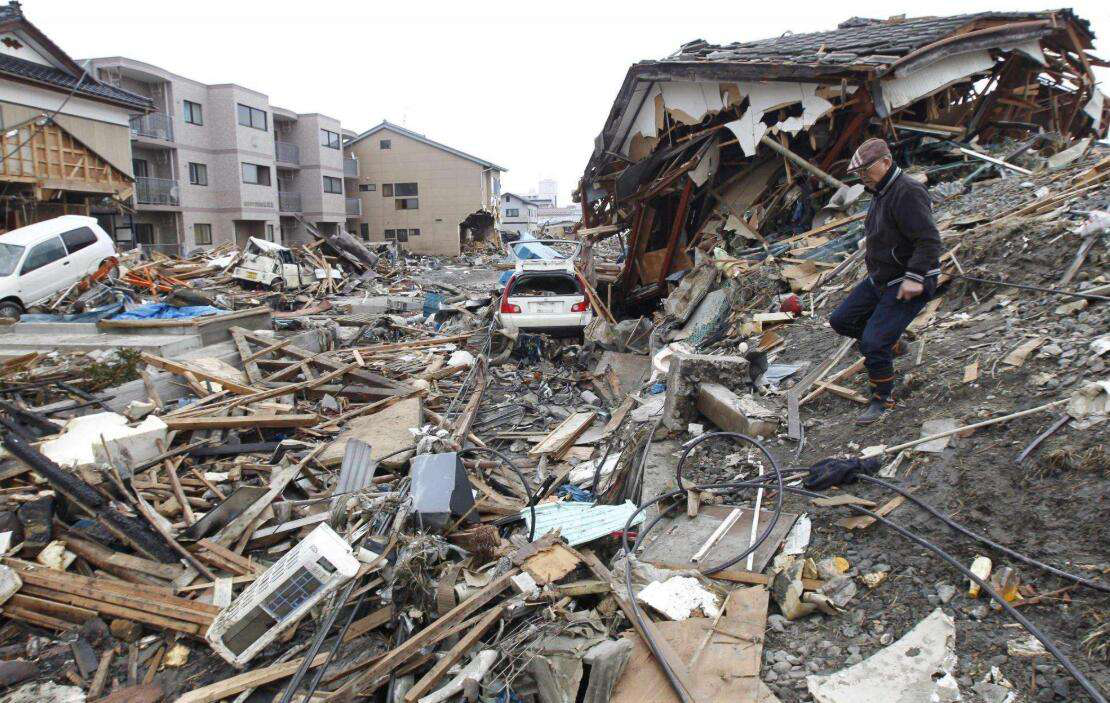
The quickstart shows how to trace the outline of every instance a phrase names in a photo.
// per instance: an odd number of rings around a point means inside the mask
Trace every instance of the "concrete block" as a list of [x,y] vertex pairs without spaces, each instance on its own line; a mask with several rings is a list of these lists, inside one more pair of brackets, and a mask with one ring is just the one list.
[[715,383],[742,392],[749,384],[749,362],[743,357],[676,353],[671,357],[666,382],[667,388],[663,411],[663,423],[669,429],[676,432],[685,430],[689,422],[697,419],[697,388],[704,383]]
[[761,405],[751,396],[740,396],[722,385],[714,383],[705,383],[698,387],[696,406],[698,411],[722,430],[760,437],[770,436],[776,432],[779,426],[779,418],[771,411]]

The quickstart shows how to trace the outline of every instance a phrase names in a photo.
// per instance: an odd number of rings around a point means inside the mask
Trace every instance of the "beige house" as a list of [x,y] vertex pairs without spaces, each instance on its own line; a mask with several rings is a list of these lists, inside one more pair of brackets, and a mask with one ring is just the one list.
[[346,155],[357,162],[360,175],[348,181],[348,191],[360,199],[361,213],[348,218],[348,230],[370,241],[398,241],[410,252],[451,256],[460,254],[462,237],[484,236],[493,231],[497,216],[500,188],[500,174],[507,169],[470,155],[388,122],[382,123],[348,140],[344,147]]
[[153,101],[154,112],[130,120],[132,168],[135,174],[135,212],[114,228],[120,246],[133,245],[164,253],[183,254],[228,242],[244,245],[250,236],[288,244],[311,241],[298,216],[327,231],[341,227],[347,216],[341,129],[338,119],[314,113],[302,114],[271,105],[267,95],[236,84],[208,85],[124,56],[92,59],[90,71],[102,82]]

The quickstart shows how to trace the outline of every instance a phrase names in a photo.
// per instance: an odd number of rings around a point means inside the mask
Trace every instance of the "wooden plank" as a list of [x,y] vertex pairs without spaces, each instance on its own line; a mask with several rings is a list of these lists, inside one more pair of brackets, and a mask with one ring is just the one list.
[[[646,644],[649,638],[655,642],[661,656],[667,660],[672,672],[678,680],[676,684],[665,678],[666,682],[656,694],[662,695],[665,691],[684,703],[693,703],[697,700],[692,693],[697,690],[690,671],[685,662],[681,660],[671,644],[659,631],[654,622],[644,612],[642,620],[637,621],[631,605],[624,597],[614,593],[614,598],[639,635],[645,650],[649,651]],[[596,576],[607,583],[611,582],[611,572],[592,552],[584,551],[578,554]],[[653,695],[639,700],[658,700]],[[663,676],[662,667],[653,669]]]
[[172,430],[201,430],[224,429],[261,428],[292,428],[311,427],[319,421],[319,417],[314,414],[256,414],[252,415],[222,417],[202,416],[180,417],[163,417],[168,428]]
[[446,674],[447,670],[461,658],[496,621],[500,619],[505,608],[503,604],[492,609],[471,629],[405,694],[404,699],[405,703],[414,703],[425,694]]
[[[246,672],[190,691],[177,698],[175,703],[214,703],[246,690],[258,687],[288,677],[297,671],[303,662],[303,657],[290,661]],[[322,665],[328,658],[329,654],[324,652],[317,655],[310,664],[310,668]]]
[[82,608],[28,595],[21,592],[12,596],[6,603],[5,607],[12,606],[62,620],[77,625],[81,625],[91,619],[97,617],[96,611],[88,608]]
[[[249,345],[242,333],[242,327],[231,327],[229,331],[240,357],[244,370],[251,384],[260,384],[262,379],[261,372],[256,361],[257,357],[251,354]],[[276,345],[271,345],[258,353],[260,355],[267,353],[288,342],[288,339],[280,342]]]
[[[837,525],[846,529],[862,529],[867,527],[876,522],[875,518],[868,515],[857,515],[852,517],[842,518],[836,522]],[[899,495],[873,511],[880,516],[885,516],[892,511],[905,502],[905,496]]]
[[596,416],[596,411],[585,411],[576,413],[568,417],[528,452],[530,455],[553,454],[557,456],[566,451],[574,442],[592,423]]
[[207,629],[207,625],[201,625],[155,615],[145,611],[84,597],[32,586],[25,585],[23,589],[25,593],[75,606],[92,609],[103,615],[127,619],[191,635],[201,635]]
[[118,552],[91,541],[85,540],[70,533],[65,533],[59,537],[65,544],[68,549],[98,567],[114,573],[132,571],[170,581],[181,575],[183,569],[180,565],[166,564]]
[[197,378],[209,381],[218,384],[230,392],[241,395],[248,395],[258,393],[258,389],[212,373],[200,367],[183,362],[166,359],[143,351],[141,358],[143,362],[169,372],[184,376],[191,374]]
[[519,573],[519,569],[514,569],[499,577],[448,612],[387,653],[366,671],[345,684],[334,696],[341,700],[352,692],[357,691],[362,695],[368,695],[377,689],[384,681],[387,675],[416,655],[423,647],[431,645],[446,637],[451,627],[485,605],[509,587],[511,578]]
[[383,625],[391,620],[394,614],[394,607],[391,605],[387,605],[357,620],[351,624],[343,638],[343,642],[345,643]]
[[[768,599],[768,591],[761,587],[733,590],[719,619],[693,618],[679,622],[662,622],[657,624],[658,631],[682,662],[689,666],[695,685],[693,692],[698,703],[756,703],[764,700],[759,676]],[[624,672],[614,688],[611,699],[615,703],[672,703],[678,700],[662,671],[654,664],[650,651],[643,643],[633,639],[634,650]]]

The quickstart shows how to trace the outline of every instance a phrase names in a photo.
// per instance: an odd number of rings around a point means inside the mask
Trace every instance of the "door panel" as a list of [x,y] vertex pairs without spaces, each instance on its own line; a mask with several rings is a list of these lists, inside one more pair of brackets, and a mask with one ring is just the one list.
[[30,250],[21,267],[19,284],[26,304],[30,305],[36,303],[68,285],[75,276],[80,277],[80,272],[75,270],[71,276],[72,262],[66,256],[66,251],[60,237],[56,236],[33,246]]

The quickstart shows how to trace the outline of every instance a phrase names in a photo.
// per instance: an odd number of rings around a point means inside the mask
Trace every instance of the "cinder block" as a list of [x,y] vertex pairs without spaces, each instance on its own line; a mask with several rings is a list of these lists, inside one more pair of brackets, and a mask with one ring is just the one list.
[[698,387],[705,383],[716,383],[742,392],[749,383],[749,362],[743,357],[676,353],[671,357],[667,378],[667,389],[663,412],[663,423],[669,429],[676,432],[686,429],[688,423],[698,417],[696,405]]
[[760,437],[766,437],[776,432],[779,425],[779,418],[771,411],[765,408],[750,396],[739,396],[721,384],[708,383],[699,385],[696,406],[698,411],[722,430]]

